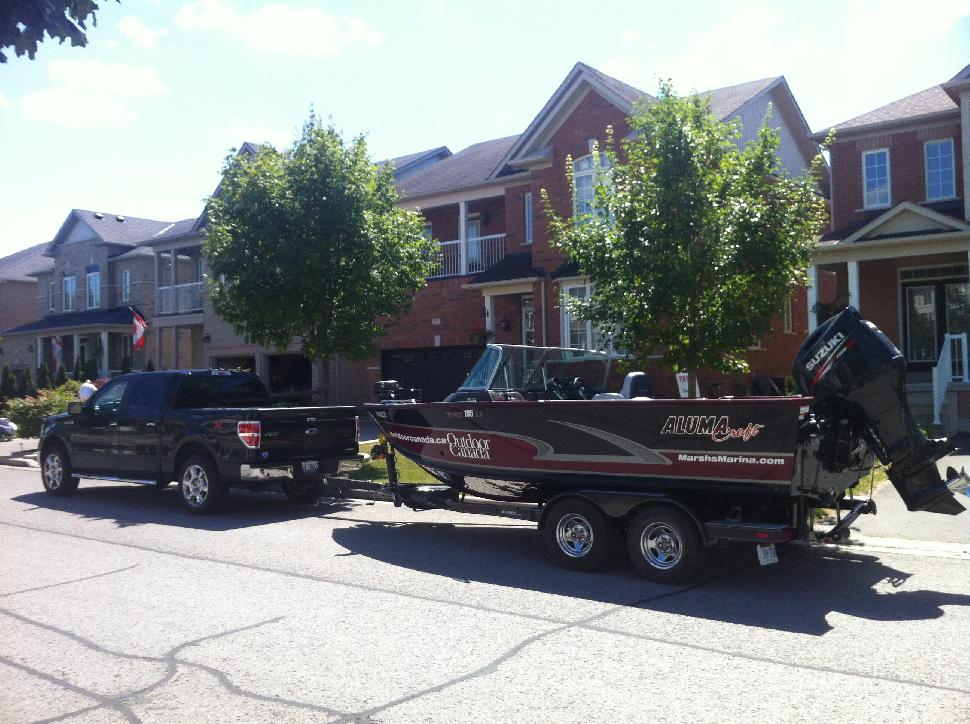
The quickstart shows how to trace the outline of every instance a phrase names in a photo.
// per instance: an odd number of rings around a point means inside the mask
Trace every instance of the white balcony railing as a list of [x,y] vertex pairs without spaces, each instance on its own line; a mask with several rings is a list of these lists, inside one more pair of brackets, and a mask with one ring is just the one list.
[[937,364],[932,371],[934,410],[934,424],[941,425],[941,414],[947,391],[952,382],[970,382],[970,373],[968,355],[968,334],[964,332],[959,334],[946,334]]
[[157,288],[157,314],[162,315],[203,311],[203,282],[190,283]]
[[430,277],[435,278],[463,274],[469,274],[481,272],[495,265],[504,258],[505,250],[505,233],[478,237],[471,237],[466,240],[466,251],[461,249],[461,240],[453,240],[440,242],[439,258]]

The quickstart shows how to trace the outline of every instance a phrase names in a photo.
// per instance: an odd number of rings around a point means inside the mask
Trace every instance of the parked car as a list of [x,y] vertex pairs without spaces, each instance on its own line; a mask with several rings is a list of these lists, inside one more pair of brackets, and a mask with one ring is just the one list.
[[0,417],[0,441],[7,441],[13,439],[16,435],[18,429],[17,425],[5,417]]
[[85,402],[71,402],[68,412],[46,418],[38,444],[44,490],[55,496],[74,494],[80,478],[141,483],[163,487],[176,480],[182,506],[191,513],[206,514],[220,510],[226,503],[230,486],[244,485],[257,489],[278,483],[293,502],[311,501],[320,495],[325,475],[358,467],[363,458],[358,453],[359,422],[353,407],[271,407],[268,392],[259,378],[249,373],[220,370],[184,370],[127,374],[112,379]]

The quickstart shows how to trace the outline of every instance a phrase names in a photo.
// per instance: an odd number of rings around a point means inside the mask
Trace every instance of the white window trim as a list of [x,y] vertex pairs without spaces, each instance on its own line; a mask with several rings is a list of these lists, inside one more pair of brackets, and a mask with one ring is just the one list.
[[56,282],[49,282],[48,297],[48,311],[55,311]]
[[[924,173],[924,194],[926,202],[932,202],[948,200],[956,198],[956,169],[955,146],[952,136],[948,138],[943,138],[931,139],[924,142],[923,147]],[[951,185],[953,189],[953,195],[936,197],[931,198],[929,195],[929,175],[927,150],[928,144],[938,144],[939,143],[948,142],[950,146],[951,168]]]
[[121,273],[121,301],[130,301],[130,295],[131,275],[129,269],[123,269]]
[[526,192],[523,197],[524,201],[524,240],[523,244],[532,244],[534,239],[534,218],[532,196],[532,192]]
[[[86,282],[86,309],[101,308],[100,279],[100,271],[95,272],[87,272],[85,280]],[[97,304],[92,306],[91,281],[91,277],[97,274]]]
[[[63,301],[62,306],[64,312],[74,311],[76,307],[76,276],[65,276],[62,280]],[[73,288],[72,292],[69,295],[67,287],[69,279],[71,280]]]
[[[870,209],[889,208],[892,204],[891,162],[890,151],[889,147],[863,151],[861,157],[863,188],[863,209]],[[866,156],[884,152],[886,156],[887,192],[887,201],[884,203],[869,205],[867,199]]]
[[[570,289],[577,288],[584,288],[586,293],[585,299],[589,299],[592,292],[592,285],[590,281],[576,281],[564,282],[560,284],[560,330],[561,346],[565,348],[572,348],[570,342],[570,323],[571,315],[565,300]],[[585,319],[587,347],[588,350],[591,346],[594,339],[593,323]],[[575,320],[580,323],[585,320]]]

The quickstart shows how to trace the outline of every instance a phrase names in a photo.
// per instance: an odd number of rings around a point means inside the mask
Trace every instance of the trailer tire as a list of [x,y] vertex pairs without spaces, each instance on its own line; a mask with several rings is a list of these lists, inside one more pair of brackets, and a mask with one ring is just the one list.
[[296,504],[302,504],[315,502],[319,499],[323,492],[323,481],[303,478],[295,478],[281,481],[281,487],[284,493],[290,502]]
[[178,473],[179,497],[180,503],[185,510],[195,515],[206,515],[222,511],[228,500],[228,486],[221,478],[213,460],[205,455],[192,455],[180,465]]
[[690,579],[699,565],[703,556],[703,546],[695,522],[681,510],[667,506],[650,506],[641,511],[634,519],[627,532],[627,547],[629,555],[638,572],[650,580],[661,583],[681,583]]
[[587,501],[576,498],[571,498],[556,503],[546,518],[543,532],[547,547],[558,565],[572,570],[589,571],[597,568],[611,548],[615,538],[613,530],[605,514],[595,505]]

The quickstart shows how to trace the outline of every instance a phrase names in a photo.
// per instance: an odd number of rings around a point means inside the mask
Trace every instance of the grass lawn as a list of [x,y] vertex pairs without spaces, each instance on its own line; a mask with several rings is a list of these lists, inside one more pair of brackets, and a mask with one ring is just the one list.
[[[439,484],[441,483],[417,465],[398,453],[395,458],[399,482],[421,484]],[[351,474],[352,479],[365,480],[376,482],[387,482],[387,469],[385,460],[373,460],[364,464],[361,469]],[[372,444],[368,443],[361,443],[361,452],[370,452]]]

